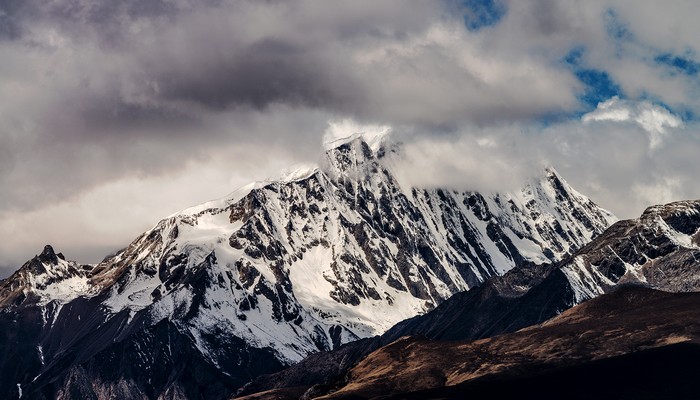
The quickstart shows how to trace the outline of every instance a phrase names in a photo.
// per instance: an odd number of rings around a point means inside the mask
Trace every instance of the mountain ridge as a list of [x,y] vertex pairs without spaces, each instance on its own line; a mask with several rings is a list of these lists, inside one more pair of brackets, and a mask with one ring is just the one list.
[[[372,352],[405,336],[410,335],[445,341],[481,339],[514,332],[522,328],[542,323],[570,308],[621,286],[640,285],[673,292],[700,291],[700,267],[697,242],[677,239],[679,233],[692,238],[700,234],[700,200],[678,202],[651,207],[639,217],[618,222],[570,256],[557,263],[516,267],[502,276],[493,277],[477,288],[456,294],[428,313],[402,321],[381,336],[352,343],[334,352],[316,354],[296,365],[272,375],[259,377],[240,391],[241,396],[268,390],[275,390],[306,385],[310,397],[323,395],[336,390],[345,384],[348,371]],[[580,276],[591,277],[601,275],[607,280],[604,285],[592,286],[589,297],[582,297]],[[646,274],[649,279],[623,279],[628,272],[639,270]],[[597,284],[597,280],[588,280],[591,285]],[[676,227],[669,230],[667,225]]]
[[[128,247],[82,274],[90,286],[83,297],[18,302],[2,310],[7,319],[21,317],[0,334],[15,341],[18,332],[24,332],[28,348],[18,367],[1,366],[14,371],[0,382],[7,395],[18,381],[28,393],[44,393],[47,398],[60,391],[85,390],[84,382],[104,382],[92,392],[105,393],[123,388],[151,393],[194,393],[204,381],[187,382],[180,362],[191,363],[194,369],[227,371],[222,387],[234,388],[254,376],[275,371],[314,352],[336,348],[348,342],[380,333],[399,321],[431,309],[456,292],[478,285],[490,276],[502,274],[519,263],[559,259],[604,230],[615,218],[573,189],[552,169],[516,193],[484,195],[474,192],[403,188],[381,161],[381,148],[375,153],[366,142],[356,138],[327,151],[326,167],[291,174],[291,180],[253,184],[222,200],[217,200],[171,215],[133,241]],[[156,360],[179,366],[180,376],[157,384],[134,379],[131,364],[124,364],[121,376],[109,375],[102,365],[91,361],[95,356],[112,358],[122,346],[140,347],[143,340],[158,344],[175,336],[184,343],[182,358],[168,353],[145,352],[137,364],[143,373],[155,367]],[[255,358],[274,359],[267,367],[242,361]],[[70,340],[56,327],[66,327]]]

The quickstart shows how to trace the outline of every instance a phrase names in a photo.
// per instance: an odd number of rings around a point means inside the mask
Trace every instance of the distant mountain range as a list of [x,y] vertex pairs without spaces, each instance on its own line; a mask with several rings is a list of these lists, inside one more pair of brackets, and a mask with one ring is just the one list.
[[[301,168],[279,179],[250,184],[219,200],[193,207],[164,219],[125,248],[97,265],[78,265],[49,246],[0,284],[0,383],[0,398],[105,398],[218,399],[270,390],[294,397],[346,390],[367,358],[386,347],[423,341],[401,338],[410,335],[439,340],[468,340],[489,337],[543,322],[580,303],[625,284],[641,284],[663,290],[679,292],[697,290],[698,202],[682,202],[648,209],[640,219],[621,222],[572,188],[551,167],[512,193],[481,193],[407,187],[397,179],[388,158],[402,156],[400,147],[353,137],[333,143],[321,165]],[[441,386],[419,385],[412,389],[434,389]]]

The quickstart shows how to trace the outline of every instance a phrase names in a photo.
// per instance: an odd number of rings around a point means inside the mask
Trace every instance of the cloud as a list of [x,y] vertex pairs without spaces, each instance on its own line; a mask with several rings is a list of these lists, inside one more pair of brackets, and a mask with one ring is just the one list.
[[604,102],[599,103],[596,109],[582,116],[582,122],[587,123],[598,121],[631,122],[637,124],[647,132],[650,136],[649,149],[653,150],[657,148],[662,144],[663,138],[668,132],[668,128],[678,128],[683,126],[682,120],[664,108],[653,104],[647,101],[637,102],[625,101],[616,96]]
[[[222,167],[230,176],[257,178],[282,160],[292,163],[317,160],[328,121],[351,121],[358,126],[389,126],[407,145],[407,156],[424,166],[414,175],[417,182],[492,189],[512,185],[549,163],[608,207],[625,216],[663,193],[694,195],[696,186],[686,175],[695,167],[696,129],[693,120],[700,112],[698,77],[694,70],[698,63],[700,29],[694,20],[697,2],[611,1],[453,1],[405,3],[397,0],[332,3],[316,0],[269,1],[109,0],[0,1],[0,92],[6,101],[0,103],[0,222],[0,264],[23,262],[29,247],[42,248],[45,236],[63,238],[78,259],[94,261],[95,249],[113,242],[115,248],[141,232],[144,215],[163,216],[156,203],[141,215],[129,215],[128,207],[110,212],[127,215],[112,228],[120,234],[81,249],[82,231],[98,236],[101,229],[89,213],[104,212],[104,188],[142,181],[137,202],[153,199],[175,206],[159,193],[183,196],[178,205],[198,202],[196,194],[161,189],[170,181],[195,179],[194,164],[204,171]],[[629,110],[629,121],[602,119],[581,124],[580,117],[603,114],[596,104],[618,94],[614,111]],[[66,214],[80,229],[65,235],[47,235],[64,228],[49,210]],[[220,175],[211,192],[229,193],[229,181]],[[23,247],[9,238],[16,229],[36,233],[23,237]],[[632,205],[624,197],[630,193],[640,194]],[[574,64],[566,58],[578,50]],[[683,127],[673,122],[683,117]]]
[[405,151],[390,161],[405,185],[424,187],[446,187],[462,190],[491,191],[515,190],[528,180],[541,174],[545,166],[553,166],[577,189],[622,218],[636,217],[648,206],[681,199],[700,198],[700,186],[696,182],[696,172],[700,166],[700,161],[691,154],[700,154],[700,125],[693,122],[681,125],[679,119],[664,109],[644,101],[637,102],[612,99],[584,117],[584,121],[572,120],[545,125],[535,123],[464,127],[464,131],[447,136],[429,138],[423,135],[403,134]]
[[466,10],[464,18],[466,27],[470,30],[476,30],[497,24],[507,12],[505,4],[498,0],[467,0],[462,2]]
[[700,70],[700,63],[688,58],[681,56],[666,53],[655,57],[655,61],[660,64],[670,66],[675,70],[671,73],[676,73],[680,72],[691,76],[697,75]]
[[[548,164],[546,159],[539,156],[540,149],[525,138],[530,135],[517,125],[503,125],[486,128],[474,126],[465,129],[472,132],[462,132],[447,136],[432,138],[419,134],[402,134],[401,150],[387,161],[404,187],[445,188],[491,192],[518,189],[531,178],[541,173]],[[524,143],[528,149],[521,148]]]
[[0,278],[6,276],[29,258],[41,251],[44,244],[51,244],[70,258],[86,263],[98,262],[106,255],[125,246],[138,235],[154,226],[159,220],[187,207],[220,197],[252,180],[261,180],[278,175],[279,171],[295,162],[294,157],[274,157],[259,163],[260,156],[266,154],[267,148],[225,146],[222,152],[217,152],[205,159],[187,162],[171,172],[164,175],[127,176],[94,186],[77,198],[66,200],[59,199],[46,206],[22,212],[6,213],[0,223],[0,266],[7,265],[7,269],[0,268]]
[[323,142],[324,148],[330,149],[348,140],[356,137],[360,137],[373,148],[381,146],[384,141],[388,139],[391,134],[391,126],[387,125],[365,124],[361,124],[354,120],[349,118],[345,118],[340,120],[332,120],[328,121],[328,126],[323,137]]
[[[270,152],[310,155],[323,132],[319,114],[331,119],[352,117],[365,122],[422,127],[425,132],[453,131],[465,122],[488,123],[503,119],[512,121],[577,108],[576,97],[567,89],[578,85],[571,73],[550,66],[547,61],[522,53],[517,57],[488,49],[487,37],[466,30],[461,15],[451,15],[437,3],[406,7],[401,3],[360,1],[340,6],[315,1],[275,2],[173,2],[156,0],[119,2],[58,0],[50,3],[31,1],[4,3],[4,16],[16,33],[0,44],[2,59],[0,89],[13,102],[0,105],[0,139],[7,154],[0,175],[3,191],[0,211],[30,209],[77,196],[99,184],[131,175],[162,175],[180,167],[183,161],[200,159],[225,142],[247,147],[270,142]],[[266,121],[292,115],[307,121],[271,132]]]

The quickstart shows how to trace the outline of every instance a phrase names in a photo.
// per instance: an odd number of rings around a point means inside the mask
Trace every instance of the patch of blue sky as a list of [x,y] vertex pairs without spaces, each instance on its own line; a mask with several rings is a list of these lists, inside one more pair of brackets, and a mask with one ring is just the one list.
[[607,72],[600,70],[583,68],[574,70],[574,74],[585,87],[582,93],[579,94],[579,98],[584,104],[593,108],[597,106],[600,102],[606,101],[612,97],[616,96],[624,98],[624,94],[621,88],[610,76]]
[[629,51],[630,47],[634,48],[640,46],[640,44],[628,26],[620,16],[614,9],[610,8],[603,15],[604,28],[607,35],[615,49],[615,56],[618,58],[624,58]]
[[507,10],[506,6],[502,0],[463,0],[461,4],[464,8],[464,23],[468,30],[472,31],[476,31],[485,27],[496,25],[506,14]]
[[586,50],[582,47],[577,47],[569,52],[563,61],[566,65],[583,85],[583,90],[576,95],[586,110],[594,109],[599,103],[605,101],[614,96],[625,98],[624,93],[619,84],[615,82],[607,72],[602,70],[587,67],[583,61],[583,55]]
[[[639,41],[623,20],[614,9],[608,9],[604,15],[606,32],[608,36],[616,45],[616,57],[639,57],[639,53],[649,55],[638,58],[638,61],[659,67],[663,74],[670,76],[685,75],[695,82],[695,87],[700,88],[700,81],[696,79],[700,74],[700,62],[696,61],[691,51],[683,54],[677,54],[653,47]],[[646,92],[638,99],[650,101],[667,109],[671,112],[679,116],[685,121],[695,120],[697,116],[691,105],[678,103],[671,106],[663,101],[660,96]],[[586,89],[595,94],[583,97],[590,101],[595,101],[595,97],[611,94],[616,90],[614,81],[607,82],[610,77],[605,75],[595,74],[591,76],[581,76],[581,71],[574,71],[579,79],[583,82],[590,80],[596,82],[593,86],[598,86],[598,90],[592,89]],[[583,52],[581,48],[568,56],[568,61],[580,59]],[[700,97],[700,91],[696,90],[698,94],[694,97]],[[623,97],[623,93],[619,93],[618,96]]]
[[700,64],[689,57],[680,56],[669,53],[664,53],[655,57],[654,60],[658,65],[669,67],[671,74],[681,73],[690,76],[696,76],[700,71]]
[[669,52],[663,53],[660,52],[653,60],[656,65],[662,69],[663,73],[670,77],[685,76],[687,80],[686,88],[685,89],[690,97],[693,104],[673,104],[673,106],[664,103],[653,95],[645,94],[645,97],[657,104],[662,105],[670,111],[679,116],[685,121],[697,121],[700,116],[698,113],[697,101],[700,97],[700,63],[694,60],[690,54],[678,55]]
[[608,36],[613,39],[617,41],[634,41],[634,36],[627,26],[622,20],[614,9],[608,9],[604,15],[605,28]]
[[[657,49],[638,41],[634,34],[614,10],[610,9],[604,14],[606,34],[615,45],[617,57],[634,57],[639,62],[655,65],[671,76],[684,75],[695,81],[700,76],[700,62],[696,61],[691,52],[687,52],[682,55]],[[598,104],[615,96],[625,99],[626,95],[621,87],[607,71],[589,66],[585,60],[586,48],[582,46],[572,49],[562,60],[563,65],[573,73],[583,86],[582,90],[576,94],[581,104],[581,110],[577,112],[564,114],[557,114],[545,117],[545,122],[565,118],[576,118],[596,108]],[[646,100],[665,108],[685,121],[692,121],[698,119],[697,109],[690,105],[681,103],[672,105],[665,103],[661,97],[653,93],[647,93],[637,96],[636,100]],[[638,56],[645,53],[649,56],[643,57]]]

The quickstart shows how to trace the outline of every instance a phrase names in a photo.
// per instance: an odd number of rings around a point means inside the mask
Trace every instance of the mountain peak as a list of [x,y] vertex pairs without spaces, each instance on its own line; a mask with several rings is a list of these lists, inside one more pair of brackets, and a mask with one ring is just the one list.
[[94,266],[88,265],[79,265],[76,261],[67,261],[62,253],[56,253],[53,247],[47,244],[40,253],[28,261],[11,276],[0,282],[0,306],[11,304],[20,305],[26,303],[31,304],[38,303],[42,304],[54,300],[65,302],[89,292],[88,275]]
[[695,215],[700,214],[700,202],[697,200],[683,200],[672,202],[667,204],[650,206],[643,212],[642,216],[658,215],[663,216],[685,214]]
[[166,219],[179,216],[199,214],[204,211],[214,209],[223,209],[239,201],[249,195],[252,191],[261,189],[269,185],[282,184],[299,181],[309,178],[319,171],[319,166],[311,163],[302,163],[283,170],[275,177],[249,183],[240,187],[226,195],[218,199],[208,201],[185,209],[170,215]]
[[[474,287],[523,263],[555,262],[583,245],[609,225],[609,215],[583,196],[573,195],[563,180],[541,177],[516,192],[502,194],[404,187],[381,158],[382,147],[376,153],[365,135],[355,135],[327,151],[324,169],[306,166],[292,169],[278,179],[252,183],[221,199],[197,206],[166,218],[114,256],[91,268],[61,259],[49,245],[9,280],[0,282],[0,305],[24,307],[69,304],[53,327],[75,326],[87,336],[70,341],[95,350],[106,340],[115,344],[153,337],[154,351],[172,340],[171,327],[184,339],[177,349],[190,348],[184,353],[207,361],[216,370],[259,374],[301,359],[310,353],[337,348],[347,342],[381,333],[399,321],[426,312],[456,292]],[[147,373],[165,364],[155,357],[137,355],[142,361],[130,375]],[[177,379],[187,388],[200,384],[181,374]],[[259,360],[261,356],[270,361],[257,363],[264,366],[242,365],[240,360]],[[91,360],[110,359],[110,355],[90,353]],[[111,354],[122,355],[125,349],[119,344]],[[147,390],[160,394],[161,387],[147,386]],[[80,321],[79,314],[97,316]],[[100,362],[88,374],[99,373]],[[132,388],[151,383],[129,383]],[[98,330],[110,334],[91,336]],[[91,297],[85,303],[78,296]]]
[[553,166],[549,165],[544,168],[544,169],[546,176],[551,177],[556,177],[561,179],[561,175]]
[[639,218],[621,221],[610,228],[588,245],[580,250],[561,269],[572,284],[577,302],[581,302],[606,292],[610,288],[619,283],[629,283],[645,285],[657,289],[676,292],[689,291],[696,291],[700,284],[700,277],[695,269],[681,268],[697,263],[700,252],[700,200],[675,202],[647,208]]
[[60,259],[65,261],[65,258],[62,253],[56,253],[51,245],[47,244],[44,248],[41,254],[38,255],[37,258],[44,263],[53,264],[58,264]]
[[292,182],[302,180],[307,178],[317,172],[319,169],[318,165],[309,163],[305,163],[303,164],[298,164],[290,168],[283,170],[280,177],[277,179],[271,180],[271,182],[279,181],[280,182]]

